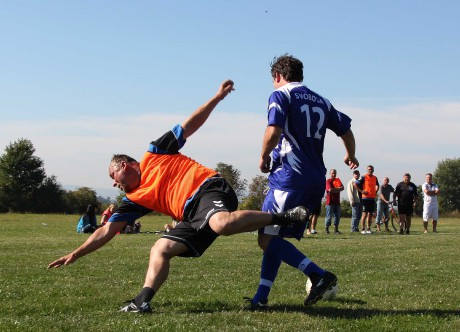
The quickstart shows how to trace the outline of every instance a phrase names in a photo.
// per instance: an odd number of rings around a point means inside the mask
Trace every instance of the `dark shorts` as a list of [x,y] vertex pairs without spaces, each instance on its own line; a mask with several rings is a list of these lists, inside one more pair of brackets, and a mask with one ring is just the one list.
[[318,204],[311,209],[308,210],[310,210],[310,214],[315,215],[316,215],[320,216],[321,214],[321,202],[318,203]]
[[398,205],[398,213],[401,214],[407,215],[411,216],[413,213],[413,205]]
[[376,204],[374,199],[363,199],[362,202],[363,206],[363,210],[362,211],[366,213],[374,213]]
[[211,216],[218,212],[225,211],[231,212],[236,210],[238,206],[237,196],[232,188],[224,178],[216,177],[210,179],[202,185],[192,201],[188,204],[184,214],[184,220],[162,237],[175,241],[183,243],[188,247],[188,250],[179,256],[186,257],[200,257],[219,235],[212,230],[209,225],[209,220]]

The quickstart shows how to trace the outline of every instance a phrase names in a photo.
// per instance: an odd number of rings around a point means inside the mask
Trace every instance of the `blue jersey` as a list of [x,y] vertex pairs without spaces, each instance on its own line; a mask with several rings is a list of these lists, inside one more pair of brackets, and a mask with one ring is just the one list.
[[269,178],[269,184],[271,188],[287,191],[297,191],[315,193],[324,193],[325,187],[325,178],[326,170],[323,159],[324,142],[326,129],[331,129],[338,137],[343,135],[351,128],[351,119],[346,115],[336,110],[328,100],[299,83],[289,83],[274,91],[269,97],[268,108],[268,125],[274,125],[284,129],[279,142],[272,154],[272,168]]

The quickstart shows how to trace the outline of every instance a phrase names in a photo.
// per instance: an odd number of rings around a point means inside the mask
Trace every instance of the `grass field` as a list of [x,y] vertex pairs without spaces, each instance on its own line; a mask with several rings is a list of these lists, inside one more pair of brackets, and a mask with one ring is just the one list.
[[[75,232],[78,216],[2,214],[0,218],[0,331],[314,331],[460,331],[460,219],[441,219],[438,234],[423,234],[421,220],[413,219],[412,235],[380,234],[365,235],[345,232],[350,219],[342,220],[343,235],[320,235],[297,242],[298,247],[321,266],[338,274],[340,290],[335,301],[319,302],[313,307],[305,309],[302,305],[305,294],[305,277],[297,270],[283,264],[271,294],[269,312],[252,312],[244,310],[243,296],[252,296],[258,284],[261,255],[256,243],[256,235],[251,233],[219,238],[203,257],[196,259],[174,258],[169,279],[152,302],[155,312],[151,315],[128,314],[116,312],[121,303],[135,296],[142,286],[150,247],[160,235],[154,234],[120,235],[98,251],[78,260],[75,264],[60,269],[46,270],[47,264],[81,244],[88,237]],[[159,230],[168,219],[159,217],[142,218],[143,231]]]

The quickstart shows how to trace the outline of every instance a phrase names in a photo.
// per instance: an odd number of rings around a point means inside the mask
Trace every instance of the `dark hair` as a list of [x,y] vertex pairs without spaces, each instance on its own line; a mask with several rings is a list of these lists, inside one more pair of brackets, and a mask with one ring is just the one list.
[[354,169],[353,174],[358,174],[359,176],[360,172],[359,170],[355,170]]
[[288,54],[285,54],[278,57],[275,57],[270,64],[271,68],[271,74],[274,79],[276,73],[282,75],[285,80],[289,82],[303,82],[303,63],[296,58]]
[[131,163],[132,162],[137,162],[135,159],[127,155],[123,154],[114,154],[111,160],[111,165],[116,166],[119,168],[121,162]]
[[91,204],[90,203],[87,207],[86,211],[85,213],[91,216],[94,216],[95,214],[95,207]]

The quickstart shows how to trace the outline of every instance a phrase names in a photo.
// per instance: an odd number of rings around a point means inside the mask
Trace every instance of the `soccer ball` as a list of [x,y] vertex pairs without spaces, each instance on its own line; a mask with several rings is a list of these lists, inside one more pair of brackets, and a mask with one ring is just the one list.
[[[339,289],[338,284],[336,284],[336,285],[330,288],[323,294],[322,299],[322,300],[326,300],[326,301],[334,299]],[[311,279],[308,278],[306,284],[306,288],[307,296],[308,296],[312,287],[312,284]]]

